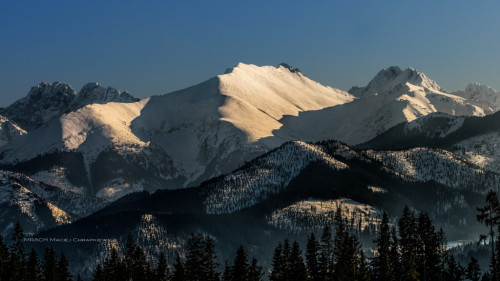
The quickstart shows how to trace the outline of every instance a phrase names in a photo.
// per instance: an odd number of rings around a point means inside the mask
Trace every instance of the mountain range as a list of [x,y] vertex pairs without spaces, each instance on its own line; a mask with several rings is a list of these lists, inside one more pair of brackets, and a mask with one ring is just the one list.
[[[472,239],[481,229],[475,218],[475,207],[480,205],[486,192],[499,187],[500,149],[498,145],[500,122],[500,93],[488,86],[470,83],[463,91],[448,92],[424,74],[412,68],[403,70],[396,66],[381,70],[365,87],[353,87],[347,92],[317,83],[289,65],[261,66],[240,63],[224,73],[192,87],[171,93],[139,99],[126,92],[89,82],[77,93],[70,85],[62,83],[42,83],[31,89],[27,96],[0,110],[0,206],[0,233],[6,235],[13,228],[13,217],[29,232],[52,237],[71,234],[112,237],[114,245],[119,245],[127,232],[140,233],[155,232],[154,238],[140,238],[151,251],[166,251],[172,259],[190,232],[201,231],[217,238],[223,254],[240,244],[251,245],[259,256],[270,256],[268,244],[293,233],[302,239],[305,233],[329,222],[336,206],[342,205],[361,232],[376,227],[382,210],[388,211],[393,220],[405,205],[427,213],[455,239]],[[100,255],[109,244],[100,244],[83,250],[82,264],[89,255]],[[246,234],[240,231],[249,220],[253,228]],[[166,242],[162,248],[150,248],[159,239]],[[237,232],[240,238],[228,239]]]

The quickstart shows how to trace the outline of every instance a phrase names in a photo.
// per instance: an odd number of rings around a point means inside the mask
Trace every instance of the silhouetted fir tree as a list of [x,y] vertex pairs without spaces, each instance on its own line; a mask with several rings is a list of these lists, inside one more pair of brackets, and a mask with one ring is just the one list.
[[275,249],[274,254],[272,260],[272,268],[269,277],[270,281],[286,281],[285,276],[286,265],[286,261],[283,255],[283,247],[280,241],[278,245]]
[[167,281],[168,279],[169,271],[167,261],[164,253],[162,251],[159,257],[155,270],[155,280],[160,281]]
[[93,273],[93,281],[106,281],[103,269],[100,263],[96,267],[96,268]]
[[342,209],[339,207],[336,212],[335,217],[335,233],[333,241],[334,241],[334,259],[333,280],[343,281],[352,280],[356,275],[358,264],[358,254],[360,250],[360,245],[356,235],[348,231],[342,213]]
[[391,265],[391,244],[391,236],[389,226],[389,221],[386,211],[383,214],[379,232],[378,233],[377,237],[374,241],[377,248],[377,256],[373,260],[373,265],[372,263],[373,270],[374,280],[379,281],[387,281],[394,280],[394,276],[393,271]]
[[124,274],[129,278],[133,275],[133,271],[137,270],[138,265],[138,261],[135,260],[135,255],[136,245],[134,239],[134,237],[129,233],[126,240],[125,246],[125,250],[123,259],[124,269],[125,270]]
[[72,276],[69,271],[69,262],[65,256],[64,253],[61,253],[61,255],[57,264],[57,271],[56,280],[59,281],[72,281]]
[[231,281],[232,279],[231,270],[232,270],[231,266],[227,260],[225,263],[224,269],[222,275],[222,281]]
[[16,223],[12,237],[13,244],[10,247],[10,257],[9,262],[10,272],[10,280],[25,280],[25,272],[26,262],[25,249],[23,243],[24,234],[20,224]]
[[[105,279],[111,281],[125,280],[129,279],[125,271],[125,266],[124,266],[121,258],[118,253],[116,249],[113,248],[108,258],[105,259],[103,263],[103,271]],[[138,281],[141,279],[132,279]]]
[[249,266],[246,252],[243,247],[244,246],[240,246],[236,251],[236,255],[234,259],[233,265],[231,269],[231,280],[241,280],[243,281],[248,279]]
[[[490,271],[491,277],[494,281],[498,281],[499,277],[499,274],[497,258],[495,247],[496,238],[494,230],[494,227],[500,225],[500,203],[498,199],[497,193],[492,190],[487,193],[486,199],[486,205],[480,208],[477,208],[478,213],[477,216],[477,220],[490,228],[489,237],[490,235],[491,249]],[[481,240],[483,240],[487,237],[485,235],[481,235]]]
[[332,239],[332,234],[331,230],[327,225],[323,229],[322,234],[320,240],[320,244],[319,267],[319,271],[321,280],[330,280],[327,278],[331,278],[334,262],[333,260],[334,256],[334,247]]
[[263,272],[262,271],[262,267],[258,265],[258,263],[256,259],[254,258],[252,258],[249,269],[248,277],[248,281],[262,281]]
[[471,280],[472,281],[480,281],[481,277],[481,270],[478,261],[475,257],[471,257],[471,260],[468,265],[467,268],[466,273],[467,271],[467,279]]
[[79,274],[77,276],[77,281],[83,281],[83,280]]
[[295,241],[294,241],[292,245],[292,247],[288,260],[289,260],[288,264],[289,266],[288,273],[288,280],[293,281],[302,281],[307,279],[307,274],[304,262],[302,256],[302,252],[300,249],[299,243]]
[[416,255],[418,248],[417,223],[414,213],[406,206],[401,217],[398,222],[398,226],[399,234],[400,238],[399,243],[401,251],[402,276],[402,280],[407,281],[419,280],[419,277],[417,269],[417,259]]
[[149,262],[147,260],[146,255],[142,247],[136,245],[135,248],[133,256],[134,265],[130,273],[131,274],[131,278],[134,280],[140,281],[147,280],[148,276],[152,275],[152,274]]
[[[357,280],[360,281],[368,281],[372,280],[371,277],[369,266],[365,256],[363,250],[360,250],[359,257],[359,262],[357,276]],[[390,279],[386,279],[387,281],[392,280]]]
[[56,280],[57,274],[57,256],[55,252],[51,246],[50,248],[46,248],[45,251],[42,261],[42,270],[44,278],[45,281],[52,281]]
[[203,266],[204,262],[203,260],[204,254],[204,238],[202,234],[192,234],[188,240],[186,245],[186,249],[187,253],[186,252],[185,270],[186,278],[191,281],[198,280],[203,280],[204,274],[204,270]]
[[0,235],[0,280],[8,280],[10,274],[9,263],[9,257],[10,255],[9,250],[7,246],[4,241],[3,236]]
[[187,280],[185,272],[184,264],[183,264],[179,255],[180,254],[177,254],[176,259],[176,261],[173,267],[173,272],[172,276],[171,281],[185,281]]
[[32,249],[29,255],[26,265],[26,280],[41,280],[42,278],[41,262],[36,252],[32,247]]
[[285,239],[283,243],[283,252],[282,252],[284,263],[284,270],[283,275],[285,279],[285,280],[289,280],[289,277],[291,265],[290,263],[291,249],[290,243],[288,239]]
[[462,267],[458,264],[457,263],[455,259],[452,255],[447,255],[445,260],[444,275],[444,281],[462,281],[463,279],[463,275],[464,271]]
[[219,277],[220,275],[216,268],[220,265],[217,262],[217,257],[215,249],[215,241],[211,238],[209,236],[205,236],[203,242],[203,265],[204,269],[203,270],[204,274],[203,279],[205,281],[219,281],[220,279]]
[[422,280],[428,281],[439,280],[439,274],[441,270],[441,249],[440,244],[442,239],[439,232],[436,232],[431,220],[427,213],[420,213],[417,220],[418,247],[417,256],[417,264],[419,271],[419,275]]
[[308,280],[315,281],[321,281],[321,277],[319,263],[319,248],[320,250],[319,244],[316,239],[314,233],[312,233],[308,236],[308,240],[306,248],[306,253],[305,253],[307,269]]
[[396,228],[392,227],[390,233],[391,231],[390,240],[390,264],[392,271],[394,280],[401,280],[402,275],[401,260],[399,248],[399,240],[397,234]]

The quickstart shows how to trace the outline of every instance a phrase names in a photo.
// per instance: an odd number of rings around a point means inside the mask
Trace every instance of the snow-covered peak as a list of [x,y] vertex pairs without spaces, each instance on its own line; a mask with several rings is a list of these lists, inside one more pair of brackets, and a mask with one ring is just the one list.
[[281,67],[288,69],[289,71],[293,73],[300,72],[300,69],[292,67],[292,66],[288,64],[283,62],[278,65],[278,68]]
[[[286,115],[297,116],[301,111],[317,110],[342,104],[352,101],[354,97],[346,92],[323,85],[310,79],[294,68],[286,64],[282,64],[277,67],[269,66],[258,66],[250,64],[239,63],[230,73],[218,76],[220,93],[225,96],[223,105],[218,108],[218,112],[222,115],[222,119],[231,123],[246,134],[251,143],[260,139],[274,136],[273,131],[279,129],[282,125],[279,120]],[[301,139],[305,136],[286,136],[287,139]]]
[[386,93],[398,92],[394,90],[406,85],[407,83],[435,91],[444,91],[436,82],[427,77],[424,73],[420,72],[413,68],[408,68],[403,71],[397,66],[393,66],[382,70],[370,81],[366,87],[352,87],[348,92],[355,96],[360,97],[371,95],[388,94]]
[[24,129],[30,131],[40,126],[44,123],[61,114],[65,111],[74,99],[76,95],[75,90],[68,84],[57,82],[50,84],[46,82],[42,82],[36,86],[31,88],[27,96],[18,100],[8,107],[2,110],[0,113],[9,119],[14,121]]
[[423,73],[415,69],[410,67],[403,71],[396,79],[397,83],[403,84],[405,83],[409,83],[414,85],[423,87],[429,89],[435,90],[436,91],[445,92],[436,82],[428,77]]
[[42,99],[51,99],[58,98],[66,100],[66,101],[71,100],[75,97],[76,93],[74,89],[73,89],[71,85],[60,82],[55,82],[51,84],[46,82],[42,82],[36,86],[32,87],[27,96],[27,98],[22,100],[24,103],[31,102],[38,102]]
[[482,85],[479,83],[472,83],[467,85],[463,94],[465,98],[473,100],[484,101],[488,100],[489,101],[496,102],[500,93],[491,87],[487,85]]
[[70,107],[72,111],[73,110],[77,109],[89,104],[104,104],[110,102],[121,102],[125,103],[134,102],[138,101],[139,99],[134,97],[126,91],[122,92],[112,87],[104,87],[98,83],[93,82],[84,85],[74,100]]
[[487,85],[482,85],[479,83],[469,83],[463,91],[459,91],[454,93],[455,95],[460,96],[466,99],[475,105],[479,106],[485,109],[486,112],[491,113],[498,111],[500,108],[500,93],[491,87]]

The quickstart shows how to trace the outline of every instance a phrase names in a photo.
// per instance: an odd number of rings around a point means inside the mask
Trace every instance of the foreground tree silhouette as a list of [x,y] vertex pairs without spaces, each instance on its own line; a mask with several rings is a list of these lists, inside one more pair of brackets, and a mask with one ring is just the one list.
[[[499,276],[498,261],[497,262],[495,247],[496,238],[494,229],[499,227],[500,223],[500,203],[496,192],[492,190],[487,193],[486,199],[486,204],[482,207],[477,209],[477,220],[490,228],[489,234],[491,247],[491,257],[490,264],[491,278],[495,281],[499,280]],[[485,235],[481,235],[480,240],[483,241],[488,237]]]

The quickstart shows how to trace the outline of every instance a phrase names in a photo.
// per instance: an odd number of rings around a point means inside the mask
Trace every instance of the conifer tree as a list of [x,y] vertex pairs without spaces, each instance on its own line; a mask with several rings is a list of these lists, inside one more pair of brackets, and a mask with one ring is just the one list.
[[43,275],[45,280],[49,281],[56,280],[57,274],[57,256],[55,252],[51,246],[50,248],[46,248],[45,251],[42,262],[42,269]]
[[302,253],[300,249],[299,243],[297,241],[293,241],[292,248],[290,253],[289,260],[288,265],[289,263],[289,268],[287,271],[289,272],[288,276],[288,280],[293,281],[301,281],[306,280],[307,276],[307,274],[304,262],[302,257]]
[[222,275],[222,281],[230,281],[232,280],[232,276],[231,274],[232,268],[228,261],[226,261],[225,264],[224,269]]
[[427,213],[420,213],[417,220],[418,247],[417,256],[417,265],[419,269],[419,274],[422,280],[428,281],[439,280],[439,274],[441,270],[441,241],[440,232],[436,232],[431,220]]
[[272,267],[269,278],[272,281],[286,281],[285,276],[285,272],[286,268],[285,259],[283,255],[283,247],[280,241],[278,245],[275,249],[274,254],[272,260]]
[[8,264],[9,262],[9,254],[10,256],[9,250],[3,239],[3,238],[0,234],[0,280],[8,280],[9,278],[10,272]]
[[24,234],[20,224],[16,223],[12,237],[13,244],[11,245],[10,254],[9,264],[10,270],[10,276],[11,280],[24,280],[25,278],[24,274],[25,274],[26,261],[25,250],[23,243]]
[[133,279],[133,277],[127,276],[127,273],[125,271],[125,266],[124,266],[121,258],[116,249],[113,248],[111,251],[110,256],[104,260],[103,265],[103,274],[106,280],[126,280],[131,278],[134,280],[140,281],[143,279]]
[[[500,277],[499,274],[497,258],[495,247],[496,238],[494,230],[496,225],[497,227],[500,223],[500,203],[496,192],[492,190],[487,193],[486,199],[486,205],[480,208],[477,208],[478,213],[477,216],[477,220],[490,228],[489,234],[490,238],[491,249],[490,272],[493,280],[497,281]],[[481,239],[483,240],[487,237],[482,234]]]
[[244,246],[240,246],[237,250],[235,258],[233,264],[232,268],[231,273],[232,280],[248,280],[249,267],[248,260],[246,252],[243,247]]
[[[360,255],[359,262],[359,263],[357,275],[357,280],[360,281],[370,281],[371,279],[371,277],[368,263],[364,254],[363,250],[360,250],[359,257]],[[387,279],[385,280],[389,281],[392,279]]]
[[377,237],[374,241],[377,247],[377,256],[374,258],[373,263],[374,279],[377,281],[386,281],[394,280],[394,276],[393,271],[391,265],[391,260],[390,256],[391,254],[390,245],[391,241],[390,240],[391,236],[389,228],[389,221],[388,216],[385,211],[383,214],[379,232]]
[[458,264],[457,263],[455,259],[452,255],[447,255],[445,261],[444,276],[444,280],[447,281],[462,281],[463,277],[464,269]]
[[176,261],[173,267],[173,272],[171,281],[187,281],[184,265],[182,262],[180,257],[179,254],[177,254],[176,259]]
[[390,247],[390,266],[392,270],[394,280],[401,280],[402,273],[401,264],[401,260],[399,246],[399,240],[397,234],[396,228],[392,226],[391,230]]
[[248,281],[262,281],[262,275],[263,275],[262,271],[262,267],[258,265],[258,263],[256,259],[254,258],[252,258],[249,269],[249,274]]
[[416,255],[418,247],[417,226],[415,215],[411,210],[406,206],[403,211],[402,215],[398,222],[399,233],[400,239],[401,259],[402,267],[402,279],[405,281],[415,281],[419,279],[417,268],[417,259]]
[[[93,281],[106,281],[104,274],[103,268],[102,268],[101,264],[98,264],[96,267],[95,271],[93,273]],[[49,279],[44,279],[47,280],[51,280]]]
[[64,253],[61,253],[61,255],[57,264],[57,271],[56,280],[59,281],[72,281],[72,276],[69,271],[69,262],[65,256]]
[[36,252],[33,247],[29,255],[26,266],[26,280],[41,280],[42,277],[41,264],[40,260]]
[[334,273],[332,272],[334,263],[333,259],[334,255],[334,247],[332,239],[332,234],[331,230],[327,225],[323,229],[322,234],[320,240],[320,245],[319,266],[320,280],[327,280]]
[[355,276],[358,268],[358,262],[359,258],[358,256],[360,249],[360,245],[356,235],[354,233],[350,233],[347,228],[342,214],[342,210],[339,206],[335,215],[335,225],[334,246],[334,267],[333,271],[334,275],[332,276],[333,280],[343,281],[352,280],[353,276]]
[[203,245],[203,267],[204,267],[203,271],[204,273],[203,280],[210,281],[219,281],[219,273],[216,268],[220,265],[217,262],[217,257],[215,249],[215,241],[208,236],[204,236]]
[[308,280],[315,281],[321,281],[320,269],[319,264],[319,244],[316,239],[314,233],[311,233],[309,237],[308,235],[308,240],[306,250],[306,255],[305,253],[306,260]]
[[471,280],[472,281],[479,281],[481,277],[481,270],[478,261],[475,257],[471,257],[471,261],[469,263],[467,267],[467,278]]
[[204,262],[203,257],[204,259],[204,238],[202,234],[192,234],[188,240],[186,246],[186,251],[185,272],[187,280],[203,280],[205,272],[203,266]]
[[160,281],[167,281],[168,279],[168,274],[169,276],[167,261],[164,253],[162,251],[160,255],[161,256],[159,256],[155,271],[155,280]]
[[83,280],[79,274],[77,276],[77,281],[83,281]]

